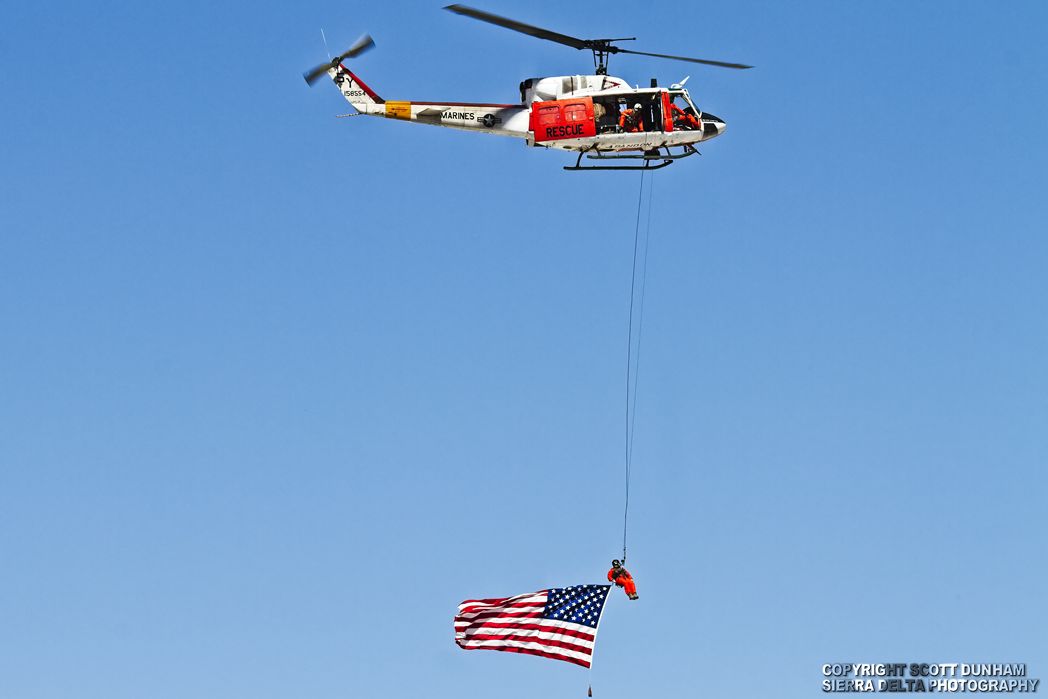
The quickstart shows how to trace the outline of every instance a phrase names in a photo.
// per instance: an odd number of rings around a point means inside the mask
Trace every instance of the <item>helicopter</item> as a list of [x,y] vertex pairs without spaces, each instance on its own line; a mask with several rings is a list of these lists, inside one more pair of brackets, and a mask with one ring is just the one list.
[[[361,37],[346,52],[302,74],[311,87],[326,73],[356,112],[342,116],[366,115],[523,139],[528,146],[579,152],[574,166],[563,166],[568,171],[601,170],[653,170],[698,153],[695,145],[725,133],[726,123],[718,117],[698,109],[685,87],[688,77],[663,89],[653,78],[649,88],[632,87],[624,79],[607,75],[608,58],[614,54],[633,54],[733,69],[749,69],[748,65],[625,49],[615,44],[637,38],[580,39],[455,3],[443,8],[457,14],[581,50],[591,50],[596,74],[529,78],[519,83],[520,104],[384,100],[343,63],[376,46],[369,34]],[[583,166],[583,157],[604,162]]]

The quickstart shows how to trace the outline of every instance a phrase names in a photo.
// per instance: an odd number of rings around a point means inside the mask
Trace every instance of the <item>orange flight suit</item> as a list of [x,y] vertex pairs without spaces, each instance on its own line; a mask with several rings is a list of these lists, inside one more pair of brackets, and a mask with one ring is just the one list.
[[620,116],[619,125],[624,131],[631,132],[640,132],[644,131],[644,125],[641,115],[636,113],[634,109],[627,109],[622,111]]
[[607,572],[607,579],[614,582],[618,586],[623,587],[626,594],[631,598],[637,594],[635,583],[630,573],[622,566],[617,569],[613,567]]
[[671,113],[673,122],[675,126],[681,126],[685,128],[694,130],[701,129],[701,125],[695,116],[684,111],[675,104],[671,104]]

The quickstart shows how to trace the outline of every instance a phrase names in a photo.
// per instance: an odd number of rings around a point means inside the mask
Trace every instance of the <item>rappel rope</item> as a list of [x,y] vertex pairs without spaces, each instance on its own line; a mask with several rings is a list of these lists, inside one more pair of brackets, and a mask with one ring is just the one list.
[[[644,172],[641,173],[635,228],[627,338],[626,394],[625,409],[625,500],[623,524],[623,548],[622,561],[625,565],[627,549],[627,532],[629,505],[629,495],[639,370],[647,265],[653,194],[653,178],[649,185],[647,214],[645,228],[643,252],[643,260],[641,268],[636,346],[636,357],[633,351],[633,314],[637,290],[637,264],[640,247],[640,226],[644,197]],[[588,686],[587,697],[593,697],[591,681]],[[592,676],[592,664],[589,670]]]
[[643,210],[644,186],[644,174],[642,170],[639,190],[634,242],[627,339],[626,393],[625,410],[625,497],[623,528],[623,563],[626,558],[630,484],[636,410],[637,388],[639,369],[647,265],[653,193],[653,177],[649,185],[647,217],[644,237],[643,262],[641,271],[640,294],[638,314],[638,328],[636,344],[636,359],[633,354],[633,318],[634,304],[637,294],[637,265],[639,248],[641,215]]
[[[626,397],[625,404],[625,500],[623,524],[623,548],[622,561],[625,565],[627,546],[627,532],[629,505],[629,495],[638,381],[646,279],[646,274],[652,210],[653,190],[653,178],[649,186],[647,215],[646,219],[640,283],[636,349],[635,359],[633,351],[633,314],[637,290],[637,264],[640,247],[640,225],[644,199],[644,174],[642,170],[638,198],[637,213],[635,227],[627,339]],[[588,685],[587,696],[593,697],[592,680]],[[589,670],[592,677],[592,663]]]

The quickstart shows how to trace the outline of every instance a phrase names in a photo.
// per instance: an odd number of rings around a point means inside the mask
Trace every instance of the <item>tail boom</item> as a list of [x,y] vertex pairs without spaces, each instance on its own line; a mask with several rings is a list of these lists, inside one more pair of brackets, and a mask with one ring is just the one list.
[[380,97],[351,71],[342,64],[330,69],[328,73],[344,97],[358,113],[457,129],[522,138],[529,138],[529,107],[519,104],[439,102],[387,101]]

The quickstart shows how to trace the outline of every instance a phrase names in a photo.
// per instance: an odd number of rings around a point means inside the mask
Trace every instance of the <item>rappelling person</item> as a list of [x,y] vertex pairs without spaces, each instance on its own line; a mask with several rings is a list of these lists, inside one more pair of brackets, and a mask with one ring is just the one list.
[[607,579],[616,585],[623,588],[630,600],[636,600],[640,597],[637,593],[635,583],[631,575],[617,558],[612,561],[612,567],[607,574]]
[[632,133],[644,131],[644,125],[641,112],[642,108],[641,104],[637,103],[630,109],[626,109],[621,112],[619,122],[619,126],[623,131]]

